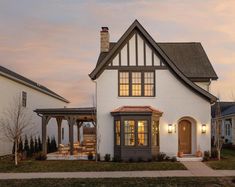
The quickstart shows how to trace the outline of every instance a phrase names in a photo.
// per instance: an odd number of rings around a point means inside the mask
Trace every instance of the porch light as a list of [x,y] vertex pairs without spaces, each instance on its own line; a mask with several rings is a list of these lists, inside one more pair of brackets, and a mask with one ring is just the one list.
[[203,134],[206,133],[206,124],[202,124],[202,132]]
[[172,124],[168,124],[168,133],[172,133],[173,132],[173,128]]

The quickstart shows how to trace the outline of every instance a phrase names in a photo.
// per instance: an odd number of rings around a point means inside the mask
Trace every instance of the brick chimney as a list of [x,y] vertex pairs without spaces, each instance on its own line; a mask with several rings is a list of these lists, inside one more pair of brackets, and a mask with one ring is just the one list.
[[108,27],[101,27],[102,30],[100,32],[100,48],[101,52],[108,52],[109,50],[109,31]]

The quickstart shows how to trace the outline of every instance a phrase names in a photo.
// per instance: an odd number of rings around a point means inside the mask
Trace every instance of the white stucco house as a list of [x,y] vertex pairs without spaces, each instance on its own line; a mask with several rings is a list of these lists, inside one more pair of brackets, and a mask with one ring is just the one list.
[[97,148],[102,158],[107,154],[118,157],[124,160],[141,158],[148,159],[160,152],[163,152],[170,156],[175,156],[179,151],[185,154],[194,155],[198,150],[203,151],[210,150],[211,144],[211,105],[218,99],[210,93],[210,86],[213,80],[219,79],[216,74],[201,44],[197,42],[181,43],[161,42],[155,41],[136,19],[117,42],[109,42],[109,31],[108,27],[102,27],[101,33],[101,49],[97,64],[93,71],[90,74],[90,78],[96,83],[97,115]]
[[216,107],[219,107],[217,106],[219,103],[219,106],[221,114],[221,136],[224,137],[225,144],[229,144],[230,143],[234,145],[235,145],[235,102],[221,101],[220,102],[212,106],[211,110],[212,124],[212,141],[214,141],[216,137],[216,117],[217,119],[216,112]]
[[[41,136],[41,117],[32,111],[38,108],[63,107],[68,106],[66,105],[70,102],[59,95],[45,87],[35,82],[12,71],[4,67],[0,66],[0,119],[4,117],[4,111],[12,105],[14,106],[13,102],[15,101],[15,98],[21,97],[22,101],[22,105],[27,109],[27,115],[31,116],[33,129],[28,135],[28,138],[30,135],[37,136]],[[0,131],[0,156],[8,154],[11,154],[13,145],[13,143],[6,140],[2,131]],[[51,125],[48,126],[48,136],[55,136],[57,139],[57,133],[55,133],[55,126],[56,124],[54,120],[50,121]],[[66,125],[62,127],[68,132],[68,126]],[[68,141],[67,139],[63,141]]]

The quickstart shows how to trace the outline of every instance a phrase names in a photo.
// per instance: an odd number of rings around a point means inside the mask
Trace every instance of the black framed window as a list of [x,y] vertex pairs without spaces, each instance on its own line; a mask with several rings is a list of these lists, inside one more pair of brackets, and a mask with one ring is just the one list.
[[122,96],[129,96],[129,80],[130,82],[129,77],[129,72],[121,72],[119,75],[119,95]]
[[25,107],[26,107],[27,103],[27,93],[24,91],[22,91],[22,106]]
[[151,97],[155,96],[155,72],[151,71],[120,71],[119,74],[119,96],[124,97],[130,96],[133,97]]
[[134,146],[135,144],[135,121],[133,120],[125,120],[124,123],[124,145],[127,146]]
[[154,73],[152,72],[144,72],[144,96],[153,96],[154,94]]
[[131,74],[132,82],[131,81],[132,85],[132,96],[141,96],[141,72],[132,72]]
[[120,129],[121,131],[120,125],[120,121],[118,120],[119,121],[115,121],[115,136],[116,140],[114,141],[116,141],[116,145],[120,145],[121,134]]
[[147,146],[148,144],[148,124],[146,120],[138,120],[137,125],[138,123],[138,146]]

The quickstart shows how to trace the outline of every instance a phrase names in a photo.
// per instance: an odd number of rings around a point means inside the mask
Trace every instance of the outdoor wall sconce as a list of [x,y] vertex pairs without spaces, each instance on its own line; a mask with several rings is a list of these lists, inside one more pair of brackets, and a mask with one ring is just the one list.
[[172,124],[168,124],[168,133],[172,133],[173,131],[173,125]]
[[203,134],[206,133],[206,124],[202,124],[202,132]]

